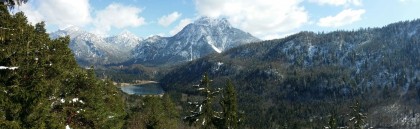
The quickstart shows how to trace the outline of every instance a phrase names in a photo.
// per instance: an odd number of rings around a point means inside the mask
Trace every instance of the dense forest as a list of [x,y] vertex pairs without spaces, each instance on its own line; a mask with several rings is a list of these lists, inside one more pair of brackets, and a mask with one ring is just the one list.
[[6,6],[0,2],[0,92],[0,128],[10,129],[21,128],[63,128],[67,127],[76,128],[122,128],[125,122],[126,113],[121,93],[113,84],[110,80],[100,80],[95,75],[93,69],[83,69],[78,66],[71,51],[68,47],[69,42],[69,38],[62,38],[51,40],[44,27],[45,23],[38,23],[34,26],[28,24],[26,17],[23,13],[10,14]]
[[367,114],[365,127],[384,128],[418,128],[420,96],[420,59],[416,56],[420,54],[420,20],[415,20],[395,23],[379,28],[369,28],[351,31],[336,31],[328,33],[301,32],[284,38],[249,44],[234,48],[220,54],[214,54],[185,64],[174,69],[159,79],[166,91],[178,91],[172,96],[177,100],[182,100],[183,95],[195,96],[194,90],[190,87],[199,81],[202,74],[208,73],[210,78],[213,78],[215,86],[222,86],[225,81],[229,79],[233,80],[238,96],[238,108],[246,114],[244,124],[251,128],[288,128],[296,126],[296,128],[322,128],[328,124],[329,118],[333,116],[339,128],[349,126],[349,121],[352,117],[348,115],[353,111],[352,106],[359,105],[361,113]]

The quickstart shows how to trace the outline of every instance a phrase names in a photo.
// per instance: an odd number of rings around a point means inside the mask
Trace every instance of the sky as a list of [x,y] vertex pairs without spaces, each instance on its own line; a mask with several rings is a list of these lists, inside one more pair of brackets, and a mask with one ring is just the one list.
[[14,12],[22,11],[28,16],[28,21],[34,24],[45,20],[47,32],[52,32],[69,27],[74,26],[78,27],[86,31],[106,37],[116,35],[128,31],[140,37],[145,38],[155,35],[165,36],[166,37],[173,36],[188,24],[194,22],[194,20],[204,16],[215,18],[225,18],[230,22],[232,26],[248,32],[261,39],[266,40],[280,38],[302,31],[325,32],[329,32],[337,30],[356,30],[361,28],[374,27],[381,27],[394,22],[420,19],[420,0],[29,0],[29,2],[21,6],[15,8]]

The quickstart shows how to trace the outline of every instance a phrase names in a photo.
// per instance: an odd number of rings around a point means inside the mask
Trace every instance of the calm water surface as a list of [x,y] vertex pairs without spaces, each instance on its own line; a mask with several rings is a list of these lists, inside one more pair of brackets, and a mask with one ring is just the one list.
[[159,83],[153,83],[151,84],[134,85],[126,86],[122,86],[121,89],[124,92],[128,94],[145,95],[153,95],[165,93]]

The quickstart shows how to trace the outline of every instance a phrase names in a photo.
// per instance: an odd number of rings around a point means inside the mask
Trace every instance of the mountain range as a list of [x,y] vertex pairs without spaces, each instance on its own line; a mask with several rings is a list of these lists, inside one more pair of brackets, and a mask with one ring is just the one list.
[[[165,91],[174,95],[176,100],[181,100],[180,96],[186,94],[194,96],[196,92],[192,85],[199,83],[203,74],[208,73],[213,82],[213,87],[222,87],[227,80],[232,80],[238,95],[239,106],[247,118],[243,124],[252,128],[280,128],[295,124],[302,125],[309,128],[314,123],[322,124],[336,112],[343,112],[356,103],[360,103],[368,116],[369,126],[380,128],[414,128],[419,126],[420,114],[420,61],[420,20],[407,21],[395,23],[379,28],[368,28],[350,31],[336,31],[327,33],[301,32],[284,38],[265,41],[261,41],[249,34],[233,27],[224,19],[214,19],[203,17],[188,25],[178,33],[171,37],[154,36],[144,39],[138,38],[127,32],[113,38],[103,38],[80,30],[76,28],[70,28],[53,33],[52,37],[69,35],[71,39],[70,46],[80,64],[122,64],[126,65],[141,64],[125,68],[110,68],[113,79],[129,78],[134,79],[145,79],[135,77],[144,77],[160,82]],[[341,121],[340,125],[346,125],[342,122],[349,118],[344,114],[337,114],[337,121]],[[147,66],[162,66],[176,64],[174,67],[160,67],[156,69]],[[114,72],[119,69],[123,72]]]
[[[368,126],[392,128],[414,128],[419,126],[420,110],[418,106],[420,102],[420,46],[420,20],[414,20],[391,24],[380,28],[368,28],[355,31],[336,31],[328,33],[301,32],[284,38],[243,45],[226,51],[220,54],[213,54],[185,64],[174,69],[159,80],[166,91],[174,91],[186,94],[196,94],[192,85],[199,83],[203,74],[208,73],[213,82],[215,87],[222,87],[228,79],[235,83],[240,107],[250,116],[246,123],[256,128],[272,128],[284,126],[285,122],[297,121],[306,123],[296,123],[300,125],[311,125],[310,121],[322,123],[328,114],[341,111],[357,102],[362,103],[365,113],[369,114],[367,121],[371,121]],[[343,114],[340,119],[344,120],[346,116]]]
[[256,38],[250,34],[231,26],[229,22],[225,19],[214,19],[207,17],[202,17],[185,27],[178,33],[171,37],[167,37],[153,36],[146,39],[139,38],[127,31],[112,37],[102,37],[82,30],[76,27],[72,27],[51,33],[51,38],[69,36],[71,41],[70,46],[79,64],[84,66],[95,65],[118,64],[139,64],[152,65],[175,64],[200,58],[214,52],[219,53],[231,48],[248,43],[260,41],[258,38]]

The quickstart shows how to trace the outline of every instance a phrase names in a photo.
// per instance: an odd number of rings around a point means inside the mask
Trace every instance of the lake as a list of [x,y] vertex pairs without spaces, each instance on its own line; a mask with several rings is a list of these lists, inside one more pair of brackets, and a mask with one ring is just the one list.
[[159,83],[148,83],[150,84],[133,85],[126,86],[122,86],[121,89],[122,91],[128,94],[143,95],[152,95],[163,94],[164,92],[164,91],[160,85]]

